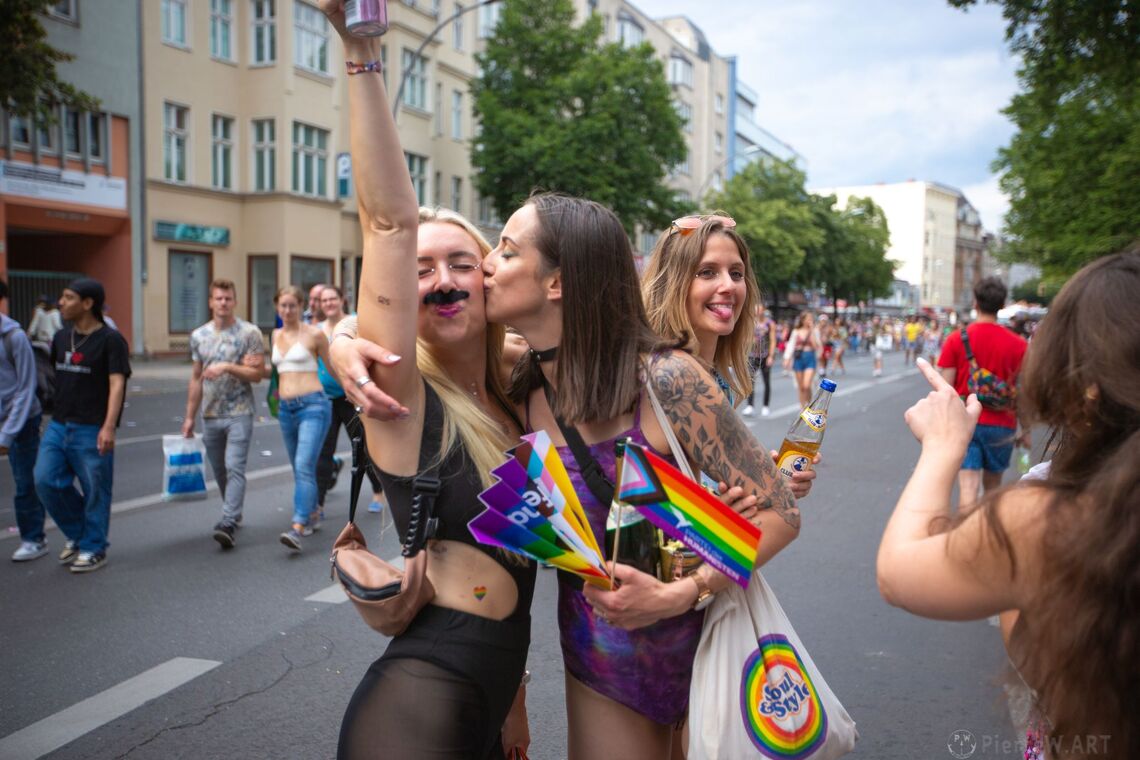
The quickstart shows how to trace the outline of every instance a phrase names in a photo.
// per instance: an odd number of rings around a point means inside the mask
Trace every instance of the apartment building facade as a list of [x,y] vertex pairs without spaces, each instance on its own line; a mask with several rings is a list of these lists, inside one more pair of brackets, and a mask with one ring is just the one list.
[[57,66],[58,76],[101,100],[97,111],[87,112],[57,107],[54,123],[35,129],[29,119],[0,110],[0,276],[7,279],[11,290],[9,313],[27,326],[38,294],[56,298],[65,284],[80,274],[97,278],[106,285],[108,311],[135,351],[143,350],[140,278],[142,274],[142,234],[135,220],[142,201],[141,155],[142,129],[139,96],[140,61],[137,10],[133,3],[109,3],[93,9],[75,0],[52,2],[42,19],[49,44],[76,57]]
[[[938,183],[909,180],[904,182],[816,189],[811,191],[821,195],[833,194],[837,196],[837,206],[844,207],[850,197],[870,197],[885,212],[890,232],[890,245],[886,257],[901,262],[894,274],[900,280],[918,286],[921,307],[951,311],[959,308],[962,266],[958,255],[972,247],[971,238],[980,235],[981,223],[975,216],[964,215],[960,233],[960,202],[970,205],[960,191]],[[966,219],[973,219],[976,223],[972,229],[965,224]]]

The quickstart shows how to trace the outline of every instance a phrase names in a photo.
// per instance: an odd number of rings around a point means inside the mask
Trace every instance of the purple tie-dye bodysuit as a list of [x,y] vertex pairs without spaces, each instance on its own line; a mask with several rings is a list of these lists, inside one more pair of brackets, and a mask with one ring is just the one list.
[[[686,716],[693,663],[705,613],[691,611],[633,631],[619,629],[599,620],[581,592],[559,578],[558,620],[565,668],[574,677],[592,689],[659,723],[676,725]],[[565,446],[557,448],[596,537],[602,543],[610,504],[599,505],[587,486],[570,448]],[[616,466],[613,441],[626,437],[643,446],[649,446],[640,429],[640,407],[638,403],[632,428],[614,439],[590,445],[590,451],[608,478],[614,481]]]

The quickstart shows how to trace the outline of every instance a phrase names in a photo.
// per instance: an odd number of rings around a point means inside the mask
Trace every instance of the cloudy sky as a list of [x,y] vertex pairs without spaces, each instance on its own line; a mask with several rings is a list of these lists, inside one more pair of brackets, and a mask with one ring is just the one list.
[[807,158],[809,187],[895,182],[910,179],[938,181],[961,189],[978,209],[987,228],[997,230],[1007,205],[989,168],[998,148],[1008,143],[1013,128],[1000,112],[1016,89],[1015,62],[1007,52],[999,6],[976,6],[965,12],[952,8],[943,0],[694,0],[633,0],[649,16],[686,15],[702,29],[718,54],[737,57],[739,77],[759,94],[756,121]]

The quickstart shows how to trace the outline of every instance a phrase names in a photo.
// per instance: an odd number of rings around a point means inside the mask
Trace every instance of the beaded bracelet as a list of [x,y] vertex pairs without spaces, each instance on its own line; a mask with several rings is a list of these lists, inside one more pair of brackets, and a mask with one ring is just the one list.
[[353,75],[365,72],[371,72],[382,73],[382,64],[380,60],[375,60],[362,63],[350,61],[346,61],[347,75]]

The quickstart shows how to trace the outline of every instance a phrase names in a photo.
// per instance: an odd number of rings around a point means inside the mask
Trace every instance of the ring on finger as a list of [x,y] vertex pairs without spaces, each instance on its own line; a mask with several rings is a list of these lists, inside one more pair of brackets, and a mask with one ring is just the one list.
[[359,377],[354,380],[356,386],[361,389],[366,385],[373,382],[370,376],[365,375]]

